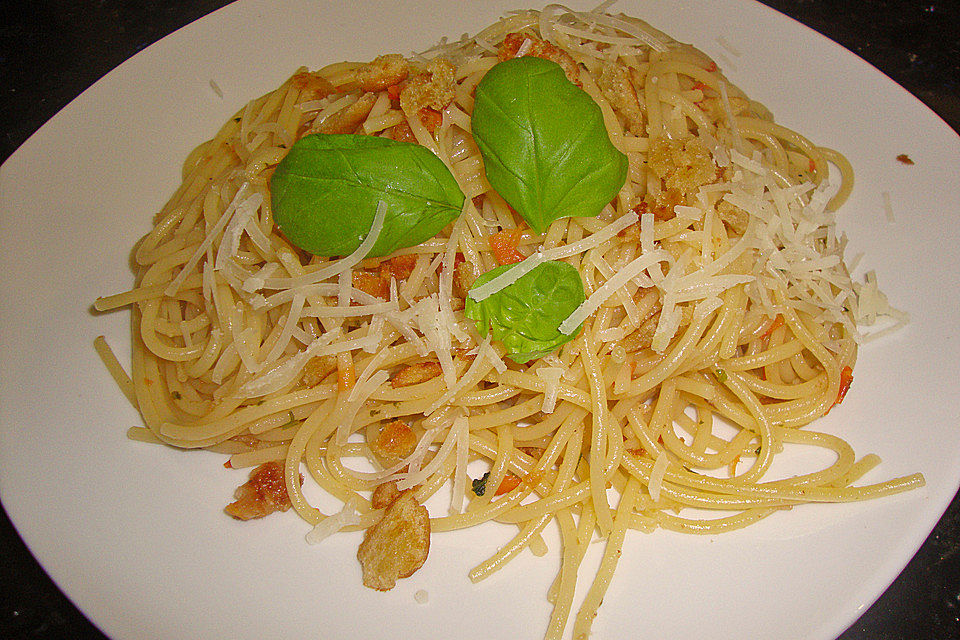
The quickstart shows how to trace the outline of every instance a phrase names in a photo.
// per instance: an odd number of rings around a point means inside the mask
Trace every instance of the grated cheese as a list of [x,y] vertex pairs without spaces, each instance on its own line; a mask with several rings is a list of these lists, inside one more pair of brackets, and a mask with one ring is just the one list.
[[283,327],[274,345],[263,361],[257,368],[249,371],[253,372],[258,371],[265,365],[278,359],[283,353],[292,338],[294,330],[300,321],[303,310],[305,299],[303,295],[297,295],[292,302],[290,309],[283,323]]
[[886,221],[891,223],[895,222],[895,216],[891,201],[891,196],[889,191],[883,190],[885,191],[881,191],[881,198],[884,215]]
[[651,286],[654,282],[649,276],[643,277],[643,272],[662,262],[673,263],[673,256],[661,248],[645,253],[631,262],[611,277],[582,303],[565,319],[560,324],[559,331],[566,335],[570,335],[611,296],[628,282],[636,278],[641,280],[641,286]]
[[[452,452],[458,441],[458,432],[452,425],[447,428],[447,433],[439,449],[431,460],[424,466],[414,471],[411,464],[411,470],[407,476],[398,481],[397,488],[402,491],[421,484],[440,469]],[[423,460],[424,456],[420,456],[419,460]]]
[[[267,310],[291,302],[296,295],[303,295],[307,297],[318,296],[337,297],[340,292],[340,284],[326,283],[316,283],[280,291],[267,297],[260,295],[250,297],[250,304],[257,310]],[[355,288],[349,293],[352,299],[362,304],[371,305],[384,302],[379,298]]]
[[340,531],[345,527],[362,523],[362,517],[357,510],[357,497],[352,497],[345,503],[340,511],[324,518],[309,531],[305,537],[307,543],[312,545],[320,543],[332,535]]
[[364,239],[354,252],[342,259],[333,261],[316,270],[298,277],[286,278],[269,278],[264,281],[263,288],[272,289],[297,289],[307,285],[317,284],[348,271],[361,262],[370,252],[383,229],[386,210],[386,203],[380,200],[370,230]]
[[[431,345],[438,358],[448,390],[456,384],[456,373],[451,352],[452,340],[455,338],[462,342],[468,337],[458,330],[450,302],[453,296],[453,271],[455,263],[456,251],[464,223],[464,217],[460,216],[455,223],[442,256],[439,283],[439,292],[436,297],[437,311],[430,322],[425,316],[419,316],[421,331]],[[428,310],[432,313],[432,308]]]
[[338,301],[338,307],[349,307],[352,299],[352,269],[338,274],[338,293],[337,297]]
[[254,193],[237,205],[235,213],[224,228],[223,236],[217,252],[214,264],[216,269],[223,269],[227,260],[236,256],[239,249],[241,238],[243,233],[263,203],[264,199],[262,194]]
[[349,393],[343,412],[342,418],[337,426],[336,439],[337,444],[342,446],[347,442],[353,423],[363,404],[385,383],[389,380],[389,373],[384,370],[380,370],[365,379],[359,379]]
[[516,264],[513,268],[509,269],[485,283],[470,290],[469,297],[479,302],[509,286],[541,264],[547,261],[544,257],[543,252],[538,251]]
[[859,324],[872,328],[881,319],[885,318],[889,320],[887,326],[871,331],[864,336],[864,340],[872,340],[897,330],[909,323],[910,319],[909,314],[892,306],[885,295],[879,288],[875,271],[871,270],[865,274],[863,283],[853,283],[853,289],[856,295],[854,305],[854,314]]
[[[398,304],[394,301],[389,301],[370,304],[359,304],[347,307],[339,306],[325,306],[321,307],[311,306],[303,311],[303,317],[315,317],[344,318],[370,315],[376,318],[394,311],[398,311]],[[352,288],[351,296],[358,290]],[[302,296],[302,294],[294,296],[295,299]]]
[[275,262],[267,262],[259,269],[242,283],[241,290],[250,293],[256,292],[262,289],[265,279],[271,276],[281,266]]
[[317,350],[322,343],[328,343],[334,338],[334,332],[326,334],[309,345],[307,349],[300,352],[275,365],[262,375],[244,383],[237,392],[239,396],[248,398],[262,396],[276,391],[292,383],[306,364],[313,356],[313,351]]
[[571,244],[546,250],[543,256],[548,260],[557,260],[566,258],[598,248],[604,243],[637,222],[639,218],[635,212],[630,211],[589,236]]
[[451,401],[461,391],[469,386],[476,385],[489,370],[483,366],[488,363],[492,364],[487,358],[487,349],[490,345],[491,337],[488,335],[480,345],[477,356],[473,361],[468,369],[452,387],[449,387],[447,391],[424,411],[424,415],[429,415],[445,404]]
[[722,103],[727,120],[727,122],[732,134],[734,142],[734,150],[744,148],[744,142],[737,125],[736,118],[733,113],[728,94],[726,83],[719,80],[719,87]]
[[240,202],[242,202],[249,188],[249,183],[243,182],[224,212],[210,230],[206,233],[204,238],[191,257],[184,265],[182,269],[164,290],[165,296],[174,297],[185,279],[189,275],[212,246],[215,239],[219,236],[234,214]]
[[260,344],[259,333],[256,328],[252,326],[239,330],[240,323],[233,323],[234,338],[234,342],[237,346],[237,352],[240,357],[242,363],[247,372],[252,372],[258,370],[257,353]]
[[494,369],[499,373],[503,373],[508,369],[506,364],[489,341],[484,341],[477,347],[477,353],[493,364]]
[[510,269],[487,282],[473,289],[469,293],[470,298],[479,302],[509,286],[544,262],[567,258],[597,248],[631,225],[636,223],[638,219],[637,214],[631,211],[587,237],[571,244],[546,250],[540,249]]
[[[587,28],[564,25],[567,34],[588,40],[598,41],[602,38],[609,38],[589,30],[590,25],[598,25],[610,27],[632,37],[616,39],[616,44],[627,45],[635,51],[637,39],[657,52],[667,52],[668,44],[661,36],[650,28],[645,28],[638,23],[604,13],[603,5],[587,12],[575,12],[559,4],[550,4],[541,11],[539,21],[540,33],[547,39],[556,44],[558,40],[556,32],[558,27],[563,24],[555,15],[561,12],[582,22]],[[573,44],[563,40],[568,47]]]
[[556,407],[556,403],[559,392],[559,383],[565,371],[564,367],[539,367],[536,371],[536,375],[541,379],[544,385],[543,396],[543,400],[541,410],[544,413],[553,413]]

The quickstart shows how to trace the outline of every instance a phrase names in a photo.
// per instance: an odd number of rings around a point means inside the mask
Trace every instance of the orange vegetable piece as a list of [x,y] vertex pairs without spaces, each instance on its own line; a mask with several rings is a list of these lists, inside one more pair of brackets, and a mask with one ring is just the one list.
[[518,249],[522,234],[520,227],[515,229],[504,230],[488,236],[488,241],[497,261],[501,265],[512,264],[520,262],[526,258]]
[[851,366],[846,366],[841,370],[840,383],[837,397],[831,408],[841,403],[850,387],[853,379],[852,370]]
[[508,493],[521,484],[521,480],[518,476],[511,474],[507,474],[501,482],[495,493],[495,496],[499,496]]
[[422,107],[419,112],[419,117],[421,122],[432,135],[442,122],[442,115],[440,112],[428,107]]

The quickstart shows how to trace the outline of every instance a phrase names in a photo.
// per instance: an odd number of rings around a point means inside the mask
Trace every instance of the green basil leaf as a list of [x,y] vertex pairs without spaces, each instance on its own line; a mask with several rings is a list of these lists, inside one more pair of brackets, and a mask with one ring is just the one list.
[[[464,314],[475,322],[478,330],[485,337],[489,332],[506,347],[508,357],[520,364],[547,355],[574,337],[580,328],[568,335],[559,332],[559,325],[587,298],[579,271],[567,263],[559,261],[546,261],[507,286],[479,302],[467,295]],[[471,291],[517,265],[513,264],[498,267],[479,276],[471,287]]]
[[370,229],[380,200],[386,204],[384,226],[369,256],[382,256],[404,247],[415,246],[433,237],[460,214],[465,197],[452,174],[438,157],[425,147],[375,136],[312,134],[298,140],[277,167],[270,181],[271,197],[274,218],[281,231],[293,244],[313,254],[329,257],[347,255],[357,248]]
[[568,80],[560,66],[553,62],[534,57],[522,57],[502,62],[491,68],[477,86],[471,130],[482,154],[486,175],[491,185],[539,234],[553,221],[567,216],[594,217],[614,198],[625,182],[628,162],[626,156],[612,144],[607,133],[600,108],[587,93]]

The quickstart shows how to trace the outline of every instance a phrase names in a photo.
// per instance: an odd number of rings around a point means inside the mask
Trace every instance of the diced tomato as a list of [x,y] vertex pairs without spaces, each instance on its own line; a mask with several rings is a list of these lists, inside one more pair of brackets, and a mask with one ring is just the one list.
[[516,229],[504,230],[489,236],[488,241],[497,261],[501,265],[512,264],[520,262],[526,257],[520,252],[518,248],[523,231],[519,228]]
[[521,480],[518,476],[511,474],[507,474],[502,481],[495,493],[495,496],[499,496],[508,493],[521,484]]
[[396,256],[380,264],[381,277],[387,282],[389,291],[389,282],[391,277],[400,281],[404,280],[410,276],[417,263],[417,256],[412,254],[404,254],[406,255]]
[[406,120],[403,120],[394,126],[391,137],[396,141],[407,142],[416,144],[417,140]]
[[420,121],[432,135],[442,122],[442,114],[436,110],[426,107],[422,107],[419,112]]
[[387,278],[383,277],[382,273],[373,273],[366,271],[354,271],[352,274],[352,286],[357,289],[373,296],[385,299],[389,296],[389,292],[390,278],[388,269]]
[[850,387],[853,379],[852,370],[851,366],[845,366],[841,371],[839,388],[837,397],[831,408],[841,403]]

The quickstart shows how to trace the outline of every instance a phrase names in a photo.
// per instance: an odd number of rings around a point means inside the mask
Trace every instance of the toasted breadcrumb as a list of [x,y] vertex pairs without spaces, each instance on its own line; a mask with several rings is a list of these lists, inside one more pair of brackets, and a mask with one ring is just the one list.
[[419,504],[411,490],[402,492],[385,508],[383,516],[376,524],[367,529],[358,550],[357,557],[361,564],[364,585],[373,589],[384,591],[392,589],[398,579],[408,577],[418,570],[426,561],[430,544],[430,518],[426,508]]
[[390,86],[398,84],[406,79],[409,74],[409,62],[400,54],[389,54],[379,56],[369,63],[360,66],[356,72],[356,78],[362,91],[374,92],[383,90]]
[[[288,510],[291,506],[285,483],[283,466],[278,462],[272,460],[257,467],[250,474],[248,481],[236,489],[234,496],[236,500],[225,507],[226,513],[239,520],[247,520],[261,518],[274,512]],[[301,484],[304,478],[300,476]]]

